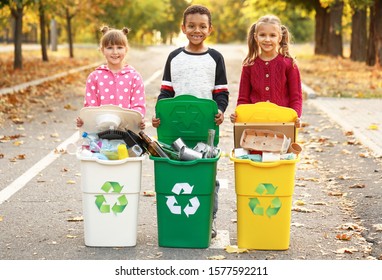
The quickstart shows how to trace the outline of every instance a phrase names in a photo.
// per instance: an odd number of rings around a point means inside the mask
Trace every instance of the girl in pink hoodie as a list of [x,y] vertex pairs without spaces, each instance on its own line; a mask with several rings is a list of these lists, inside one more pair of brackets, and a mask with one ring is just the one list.
[[[107,63],[96,68],[88,77],[86,83],[86,92],[84,102],[84,107],[107,105],[116,105],[123,108],[135,110],[142,115],[142,120],[140,126],[141,130],[145,128],[144,118],[146,111],[144,83],[140,74],[130,65],[124,64],[124,60],[128,50],[128,45],[127,36],[129,29],[125,27],[121,30],[112,29],[106,26],[101,29],[103,35],[100,41],[100,49],[106,59]],[[78,117],[77,120],[77,127],[81,127],[84,121]]]

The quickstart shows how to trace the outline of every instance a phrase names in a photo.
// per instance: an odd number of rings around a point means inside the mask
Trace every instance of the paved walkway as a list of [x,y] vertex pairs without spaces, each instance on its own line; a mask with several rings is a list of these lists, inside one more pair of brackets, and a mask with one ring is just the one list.
[[320,110],[324,112],[334,121],[343,127],[344,131],[352,131],[357,139],[364,145],[368,147],[373,155],[377,157],[382,157],[382,99],[368,99],[346,98],[330,98],[316,97],[306,101],[315,106]]

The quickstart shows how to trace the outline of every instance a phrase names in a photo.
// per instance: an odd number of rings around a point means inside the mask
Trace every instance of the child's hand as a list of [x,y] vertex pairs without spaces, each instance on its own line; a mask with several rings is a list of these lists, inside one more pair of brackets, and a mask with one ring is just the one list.
[[301,126],[301,122],[300,118],[297,118],[295,121],[295,126],[296,128],[300,128]]
[[140,129],[143,130],[145,129],[145,121],[143,117],[140,123]]
[[160,123],[160,119],[155,117],[154,115],[152,118],[152,126],[155,128],[159,127]]
[[218,114],[215,115],[215,120],[214,118],[216,125],[220,125],[224,120],[224,115],[222,111],[220,110],[218,110]]
[[79,117],[77,117],[76,122],[77,127],[82,127],[84,123],[82,119]]
[[231,113],[230,118],[231,122],[234,123],[236,122],[237,116],[236,112],[232,114]]

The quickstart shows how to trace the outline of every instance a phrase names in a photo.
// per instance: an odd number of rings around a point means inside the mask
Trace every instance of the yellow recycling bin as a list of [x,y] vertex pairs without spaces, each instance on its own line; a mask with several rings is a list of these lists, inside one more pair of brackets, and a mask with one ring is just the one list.
[[[256,162],[249,159],[242,159],[235,157],[233,150],[229,159],[234,162],[235,178],[235,189],[237,197],[237,242],[239,248],[263,250],[285,250],[289,248],[291,215],[292,197],[294,190],[294,182],[297,159],[287,160],[279,160],[271,162]],[[296,140],[297,132],[294,123],[297,115],[294,110],[267,102],[260,102],[255,104],[240,105],[236,108],[237,118],[234,128],[235,148],[240,148],[239,142],[244,129],[264,129],[282,133],[293,142]]]

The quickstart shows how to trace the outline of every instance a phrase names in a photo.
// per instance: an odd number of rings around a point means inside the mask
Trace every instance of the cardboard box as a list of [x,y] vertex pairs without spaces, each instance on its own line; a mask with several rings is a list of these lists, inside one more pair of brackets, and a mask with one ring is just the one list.
[[296,138],[296,134],[295,123],[293,122],[286,122],[284,123],[235,123],[234,126],[234,147],[236,148],[240,148],[240,141],[242,134],[245,129],[254,129],[269,130],[277,132],[283,133],[286,137],[291,139],[291,143],[295,142]]

